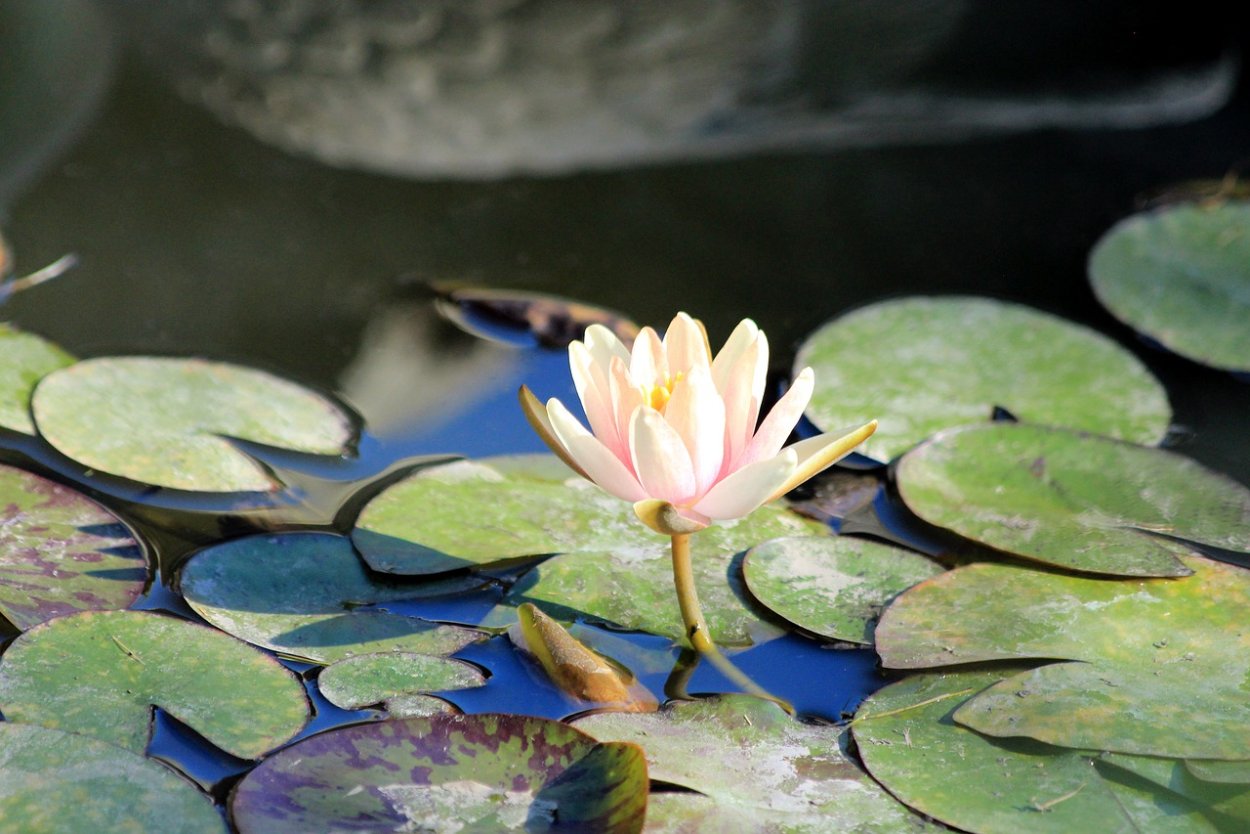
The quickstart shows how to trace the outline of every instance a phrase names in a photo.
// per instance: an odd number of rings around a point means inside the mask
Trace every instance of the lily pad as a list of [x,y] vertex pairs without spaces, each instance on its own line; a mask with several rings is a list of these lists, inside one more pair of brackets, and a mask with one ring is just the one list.
[[473,576],[454,577],[434,582],[392,582],[369,577],[347,538],[329,533],[293,533],[243,537],[203,549],[184,565],[178,584],[189,605],[213,625],[243,640],[289,656],[317,663],[331,663],[349,656],[385,651],[403,651],[446,656],[483,637],[481,632],[360,606],[389,601],[417,599],[452,594],[483,585],[486,580]]
[[[669,542],[638,522],[629,503],[613,497],[573,473],[553,455],[525,455],[461,461],[425,469],[381,492],[364,509],[351,536],[365,559],[374,570],[404,574],[428,574],[542,554],[611,551],[615,553],[665,553]],[[766,538],[812,530],[819,526],[774,507],[765,507],[733,524],[716,524],[694,537],[695,552],[728,554],[739,551]]]
[[60,484],[16,468],[0,465],[0,611],[17,629],[24,630],[52,618],[77,611],[126,608],[142,593],[148,574],[143,548],[125,524],[116,516],[92,500]]
[[940,434],[903,457],[896,470],[899,493],[910,509],[923,519],[984,544],[1030,559],[1090,573],[1142,576],[1177,576],[1187,574],[1182,558],[1202,552],[1181,539],[1235,551],[1250,551],[1250,491],[1231,479],[1175,453],[1059,430],[1021,424],[997,424],[952,430]]
[[1194,804],[1168,790],[1121,781],[1107,774],[1096,753],[1059,748],[1028,739],[990,739],[959,725],[950,715],[976,693],[1020,668],[1019,667],[914,675],[878,691],[861,706],[852,727],[861,757],[873,776],[908,806],[959,829],[986,834],[1029,832],[1061,834],[1077,831],[1213,834],[1221,829]]
[[659,712],[647,714],[603,713],[580,718],[572,724],[602,741],[636,742],[645,750],[651,778],[706,794],[723,812],[723,816],[751,821],[753,832],[777,825],[780,830],[793,830],[900,832],[937,830],[882,791],[843,753],[841,728],[798,723],[773,702],[744,695],[730,695],[692,702],[672,702]]
[[1188,799],[1211,815],[1220,817],[1223,824],[1220,831],[1250,831],[1250,783],[1224,783],[1199,779],[1190,770],[1183,760],[1112,753],[1103,756],[1100,761],[1111,767],[1118,768],[1161,786]]
[[838,536],[776,539],[756,546],[747,553],[743,567],[747,587],[759,602],[779,616],[807,631],[830,639],[866,644],[871,643],[874,623],[889,600],[908,588],[943,571],[941,565],[921,555],[892,546],[863,539]]
[[1239,761],[1201,760],[1190,759],[1186,763],[1187,769],[1196,777],[1205,781],[1215,782],[1234,783],[1250,786],[1250,761],[1246,760]]
[[0,707],[6,719],[86,734],[142,754],[150,737],[151,706],[158,706],[226,752],[245,759],[256,758],[293,737],[309,718],[309,707],[303,688],[291,673],[272,658],[220,632],[179,619],[142,611],[101,611],[76,614],[51,620],[20,635],[0,658]]
[[618,834],[641,831],[646,802],[647,772],[641,750],[630,744],[603,745],[563,723],[525,716],[482,714],[412,718],[343,727],[311,737],[268,757],[239,784],[232,801],[232,816],[242,834],[301,834],[311,830],[464,831],[591,831]]
[[906,297],[872,304],[831,321],[809,336],[796,356],[795,369],[812,366],[817,383],[806,415],[822,430],[860,424],[873,417],[880,421],[877,431],[862,447],[863,455],[887,461],[942,428],[991,420],[997,409],[1004,409],[1022,420],[1089,431],[1148,445],[1162,440],[1172,416],[1164,388],[1134,356],[1109,339],[1082,326],[1024,306],[979,297]]
[[518,290],[435,285],[433,289],[440,294],[435,306],[440,314],[470,334],[495,341],[501,340],[496,331],[503,328],[528,334],[539,344],[549,347],[567,347],[573,340],[582,339],[587,326],[599,324],[608,328],[627,345],[631,345],[639,330],[638,326],[620,313],[559,296]]
[[98,471],[157,486],[203,492],[269,491],[281,486],[265,467],[230,441],[230,437],[293,451],[325,455],[344,455],[355,434],[348,416],[333,402],[303,387],[264,372],[230,364],[200,360],[150,357],[114,357],[86,360],[46,376],[37,387],[30,403],[39,433],[64,455]]
[[1127,218],[1108,231],[1091,252],[1088,268],[1091,285],[1100,302],[1117,318],[1175,352],[1201,363],[1234,371],[1250,371],[1250,202],[1226,202],[1216,205],[1177,205]]
[[24,332],[8,324],[0,323],[0,427],[29,435],[35,435],[35,427],[30,415],[30,401],[32,392],[40,379],[54,371],[72,364],[76,360],[73,356],[51,342],[38,336]]
[[111,744],[80,735],[33,725],[0,722],[0,817],[0,834],[81,834],[85,832],[161,831],[170,834],[225,834],[226,826],[209,798],[184,779],[157,762]]
[[1250,748],[1250,703],[1245,696],[1245,682],[1250,674],[1250,631],[1243,625],[1250,601],[1250,571],[1198,557],[1185,560],[1195,574],[1183,579],[1106,580],[1051,573],[988,562],[961,567],[919,585],[898,597],[884,614],[876,630],[877,650],[887,668],[910,669],[992,660],[1039,659],[1063,661],[1016,674],[977,696],[955,713],[956,721],[992,736],[1026,736],[1060,746],[1179,758],[1242,759]]
[[344,709],[356,709],[383,703],[389,711],[392,700],[439,691],[478,687],[485,684],[485,678],[477,668],[467,663],[440,657],[409,652],[384,652],[352,656],[332,664],[321,672],[318,678],[318,686],[323,696],[332,703]]

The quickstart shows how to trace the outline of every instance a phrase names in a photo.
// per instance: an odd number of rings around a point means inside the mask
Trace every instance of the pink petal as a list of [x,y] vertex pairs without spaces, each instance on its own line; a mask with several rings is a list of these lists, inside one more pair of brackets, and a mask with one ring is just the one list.
[[724,404],[711,378],[709,370],[704,367],[695,367],[690,374],[675,386],[663,417],[681,437],[691,458],[696,484],[694,495],[701,495],[711,487],[720,473],[723,460],[726,415]]
[[553,431],[571,456],[584,471],[588,478],[608,492],[627,501],[636,501],[649,497],[630,470],[602,443],[587,431],[557,399],[550,399],[547,404],[547,411]]
[[737,365],[741,357],[748,347],[756,340],[759,330],[755,323],[750,319],[744,319],[738,324],[712,362],[712,376],[719,390],[724,394],[726,390],[731,369]]
[[573,341],[569,347],[569,361],[574,384],[593,433],[612,449],[623,448],[625,444],[617,428],[613,410],[611,394],[607,376],[607,367],[598,364],[587,347],[580,342]]
[[584,341],[585,347],[597,365],[606,371],[613,357],[619,357],[627,364],[630,360],[630,352],[610,329],[600,324],[592,324],[585,330]]
[[613,450],[626,466],[632,466],[632,459],[629,449],[630,425],[633,414],[642,404],[642,393],[631,378],[624,362],[614,357],[609,366],[609,382],[610,398],[617,435],[620,439],[620,447]]
[[[755,433],[765,384],[768,361],[768,346],[766,336],[757,330],[751,340],[738,353],[733,365],[719,369],[724,375],[724,384],[720,388],[724,398],[726,413],[726,429],[724,458],[722,475],[738,467],[738,461]],[[743,329],[741,325],[736,333]]]
[[805,368],[797,376],[788,390],[765,418],[741,457],[735,461],[735,466],[742,466],[775,456],[788,438],[810,401],[814,385],[814,375],[810,368]]
[[796,465],[796,454],[788,449],[775,457],[754,463],[737,471],[720,481],[700,500],[693,505],[692,510],[714,519],[726,520],[740,518],[750,513],[767,501],[790,476]]
[[680,312],[673,320],[665,334],[663,341],[670,374],[687,373],[695,367],[709,369],[711,360],[705,332],[699,323],[684,312]]
[[635,341],[629,364],[629,374],[635,384],[642,386],[651,386],[658,382],[663,383],[668,373],[668,367],[662,342],[654,330],[649,327],[643,327]]
[[689,500],[695,492],[695,482],[691,460],[681,437],[664,419],[660,413],[644,405],[635,411],[631,421],[630,441],[634,470],[647,495],[676,505]]

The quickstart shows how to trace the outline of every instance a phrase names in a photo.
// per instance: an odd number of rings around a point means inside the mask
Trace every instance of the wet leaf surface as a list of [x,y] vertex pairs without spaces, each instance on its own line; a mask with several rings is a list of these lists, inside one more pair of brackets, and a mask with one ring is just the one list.
[[274,659],[220,632],[173,617],[138,611],[83,612],[49,621],[20,635],[0,658],[0,709],[8,720],[81,733],[142,753],[149,742],[152,705],[158,706],[229,754],[247,759],[258,757],[294,736],[309,718],[309,706],[302,687],[292,674]]
[[1204,364],[1235,371],[1250,371],[1250,202],[1232,201],[1209,205],[1178,205],[1126,218],[1105,234],[1091,253],[1088,266],[1091,285],[1099,301],[1117,318],[1177,353]]
[[1062,661],[1017,674],[979,694],[955,714],[957,722],[993,736],[1027,736],[1059,746],[1181,758],[1242,759],[1250,745],[1250,707],[1243,690],[1250,671],[1250,631],[1243,626],[1250,599],[1250,571],[1193,556],[1186,560],[1194,575],[1179,579],[1110,580],[1080,577],[997,564],[974,564],[945,573],[902,594],[886,611],[876,630],[877,649],[886,668],[911,669],[993,660],[1032,659]]
[[446,656],[483,637],[480,632],[362,606],[383,602],[438,597],[480,587],[486,580],[473,576],[459,576],[432,582],[399,583],[369,576],[347,537],[324,533],[246,536],[204,549],[187,561],[180,575],[180,589],[190,606],[213,625],[243,640],[287,655],[320,663],[331,663],[349,656],[385,651],[403,651]]
[[35,427],[30,414],[31,394],[39,380],[48,374],[73,363],[74,357],[51,342],[36,335],[24,332],[8,324],[0,323],[0,427],[29,435],[35,435]]
[[52,618],[77,611],[127,608],[142,592],[149,576],[143,548],[126,525],[116,516],[92,500],[60,484],[16,468],[0,465],[0,612],[16,627],[23,630]]
[[345,709],[355,709],[382,704],[391,712],[393,701],[433,692],[477,687],[485,684],[485,677],[477,668],[467,663],[440,657],[409,652],[383,652],[351,656],[331,664],[318,675],[318,686],[323,696],[333,704]]
[[264,492],[281,486],[269,472],[228,439],[236,438],[292,451],[334,456],[345,454],[355,432],[348,417],[337,405],[312,391],[268,373],[235,365],[201,360],[149,357],[115,357],[86,360],[50,375],[40,383],[31,401],[39,433],[63,454],[93,469],[147,484],[201,492]]
[[945,431],[903,457],[895,470],[899,492],[909,508],[921,518],[979,542],[1025,558],[1082,571],[1105,574],[1151,576],[1184,575],[1183,557],[1201,552],[1179,538],[1234,551],[1250,551],[1250,491],[1233,480],[1174,453],[1071,432],[1021,424],[1000,424]]
[[1033,309],[985,298],[963,296],[933,297],[917,296],[867,305],[828,323],[809,336],[798,353],[794,368],[813,367],[817,385],[806,415],[824,431],[877,419],[881,425],[860,451],[876,460],[887,461],[942,428],[990,421],[1000,407],[1022,420],[1095,432],[1140,443],[1154,444],[1163,438],[1172,415],[1163,387],[1134,356],[1098,332]]
[[241,782],[232,801],[233,818],[243,834],[280,834],[318,830],[515,831],[538,830],[624,834],[641,830],[646,801],[647,770],[640,750],[632,745],[601,745],[564,723],[521,716],[483,714],[404,719],[344,727],[309,738],[266,759]]
[[1160,786],[1189,800],[1219,822],[1223,831],[1244,831],[1250,829],[1250,785],[1244,781],[1240,783],[1224,783],[1199,779],[1189,770],[1185,761],[1174,759],[1109,753],[1102,756],[1099,761],[1111,768],[1117,768]]

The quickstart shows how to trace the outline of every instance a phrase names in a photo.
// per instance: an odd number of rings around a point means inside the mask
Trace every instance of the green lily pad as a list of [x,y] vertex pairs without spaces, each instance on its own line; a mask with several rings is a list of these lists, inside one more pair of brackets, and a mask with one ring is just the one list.
[[226,826],[209,798],[180,776],[153,760],[89,737],[33,725],[0,722],[0,826],[0,834],[81,834],[85,832],[161,831],[170,834],[225,834]]
[[1219,815],[1223,824],[1220,830],[1233,831],[1250,831],[1250,784],[1242,783],[1237,784],[1203,780],[1193,775],[1184,760],[1110,753],[1103,756],[1100,761],[1152,782],[1188,799],[1212,816]]
[[0,323],[0,427],[29,435],[35,435],[35,427],[30,415],[31,394],[38,381],[49,373],[72,364],[75,358],[54,344],[38,336],[21,331],[8,324]]
[[438,697],[424,694],[395,695],[386,700],[384,705],[389,718],[427,717],[442,714],[456,714],[461,712],[456,706]]
[[[425,574],[484,565],[515,558],[556,553],[589,553],[598,551],[664,553],[669,543],[638,521],[629,503],[613,497],[573,473],[552,454],[488,458],[480,461],[461,461],[425,469],[381,492],[363,510],[351,537],[367,562],[374,570],[404,574]],[[696,550],[702,545],[705,553],[732,553],[765,539],[816,527],[768,506],[735,524],[716,524],[694,537]]]
[[242,758],[253,759],[294,737],[310,716],[305,691],[293,675],[272,658],[220,632],[179,619],[142,611],[100,611],[75,614],[51,620],[20,635],[0,658],[0,707],[6,719],[86,734],[142,754],[150,737],[151,706],[158,706],[226,752]]
[[996,408],[1003,408],[1022,420],[1089,431],[1148,445],[1163,439],[1172,415],[1164,389],[1139,360],[1109,339],[1089,329],[1027,307],[984,298],[953,296],[900,298],[869,305],[831,321],[809,336],[796,356],[795,369],[812,366],[817,383],[806,416],[826,431],[878,419],[881,425],[862,448],[863,455],[887,461],[942,428],[991,420]]
[[368,604],[452,594],[483,585],[485,580],[474,576],[454,577],[435,582],[399,583],[369,577],[347,538],[328,533],[293,533],[243,537],[201,550],[183,566],[178,585],[189,605],[213,625],[245,641],[290,656],[318,663],[331,663],[349,656],[388,651],[404,651],[446,656],[483,637],[480,632],[379,610],[360,608]]
[[641,750],[628,744],[603,745],[563,723],[525,716],[482,714],[412,718],[343,727],[310,737],[269,757],[240,782],[232,800],[232,816],[242,834],[302,834],[311,830],[438,831],[589,831],[619,834],[641,831],[646,802],[647,772]]
[[853,723],[853,733],[862,758],[872,775],[899,799],[916,810],[959,829],[987,834],[1027,832],[1062,834],[1078,831],[1213,834],[1221,829],[1200,808],[1183,797],[1161,788],[1124,782],[1105,772],[1097,753],[1059,748],[1028,739],[989,739],[958,724],[950,715],[980,690],[1019,670],[1019,666],[997,669],[914,675],[876,692],[861,707]]
[[941,565],[921,555],[892,546],[867,540],[838,536],[775,539],[756,546],[747,553],[743,567],[747,587],[759,602],[779,616],[807,631],[830,639],[859,643],[871,643],[874,623],[889,600],[906,589],[943,571]]
[[334,663],[322,671],[318,678],[318,686],[323,696],[332,703],[345,709],[355,709],[384,703],[389,712],[393,699],[440,691],[478,687],[485,684],[485,678],[476,667],[460,661],[408,652],[385,652],[353,656]]
[[17,468],[0,465],[0,611],[17,629],[24,630],[52,618],[77,611],[126,608],[141,594],[149,576],[142,547],[124,523],[101,505],[64,486]]
[[1250,785],[1250,761],[1246,760],[1241,761],[1201,760],[1192,759],[1186,761],[1186,767],[1194,776],[1205,781],[1231,783]]
[[[938,830],[914,815],[879,788],[843,752],[841,728],[798,723],[773,702],[744,695],[730,695],[692,702],[672,702],[657,713],[599,713],[575,720],[574,726],[603,741],[637,742],[645,750],[651,778],[701,792],[723,810],[716,815],[752,821],[752,830],[804,830],[898,832]],[[701,810],[687,808],[682,813]]]
[[1234,551],[1250,551],[1250,489],[1177,454],[1076,433],[1022,424],[993,424],[945,431],[904,456],[895,470],[899,492],[908,507],[921,518],[979,542],[1022,557],[1085,572],[1140,576],[1177,576],[1187,574],[1182,558],[1201,552],[1179,538]]
[[1244,694],[1250,672],[1250,633],[1243,624],[1250,602],[1250,571],[1193,556],[1186,561],[1195,574],[1183,579],[1104,580],[1052,573],[993,563],[976,564],[951,570],[904,593],[890,605],[876,628],[877,649],[886,668],[909,669],[983,661],[1033,658],[1064,661],[1014,675],[977,696],[956,713],[957,721],[991,736],[1026,736],[1061,746],[1178,758],[1243,759],[1250,748],[1250,702]]
[[1088,268],[1091,285],[1100,302],[1120,320],[1177,353],[1201,363],[1234,371],[1250,371],[1250,202],[1227,202],[1217,205],[1177,205],[1127,218],[1108,231],[1091,252]]
[[343,455],[355,432],[347,415],[331,401],[294,383],[254,369],[203,360],[147,357],[113,357],[87,360],[48,375],[37,385],[31,404],[38,432],[63,454],[95,470],[162,487],[203,492],[270,491],[280,486],[267,469],[229,440],[235,438],[284,449],[322,455]]

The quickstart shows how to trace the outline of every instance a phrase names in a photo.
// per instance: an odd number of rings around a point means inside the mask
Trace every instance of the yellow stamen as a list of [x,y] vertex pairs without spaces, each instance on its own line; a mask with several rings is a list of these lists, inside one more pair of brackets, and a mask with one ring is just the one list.
[[663,380],[657,384],[642,387],[643,403],[660,413],[664,413],[667,404],[671,398],[675,386],[685,378],[685,372],[679,372],[674,376],[665,376]]

